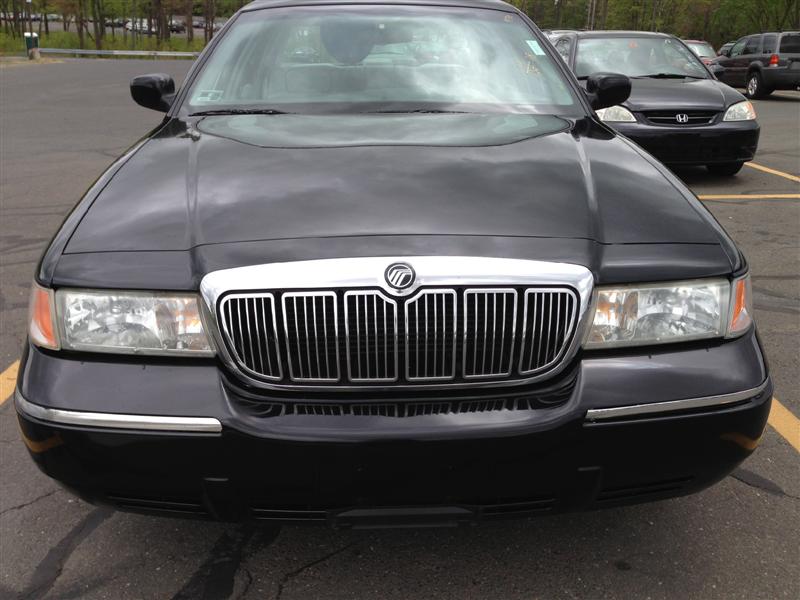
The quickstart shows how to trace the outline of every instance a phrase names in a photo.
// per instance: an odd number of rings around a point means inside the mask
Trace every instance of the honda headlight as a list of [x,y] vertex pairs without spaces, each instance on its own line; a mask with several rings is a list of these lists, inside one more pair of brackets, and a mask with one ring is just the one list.
[[635,116],[625,107],[618,105],[596,110],[595,112],[600,119],[605,122],[636,122]]
[[670,283],[598,288],[593,322],[584,345],[587,349],[660,344],[720,337],[733,337],[741,335],[748,330],[752,322],[752,308],[749,278],[741,278],[731,282],[724,280],[700,280]]
[[201,320],[197,296],[189,294],[172,294],[162,293],[72,290],[66,289],[55,292],[56,312],[61,348],[82,351],[153,355],[184,355],[209,356],[213,354]]
[[755,109],[750,101],[744,101],[733,105],[726,111],[723,120],[727,122],[743,121],[756,120],[756,115]]

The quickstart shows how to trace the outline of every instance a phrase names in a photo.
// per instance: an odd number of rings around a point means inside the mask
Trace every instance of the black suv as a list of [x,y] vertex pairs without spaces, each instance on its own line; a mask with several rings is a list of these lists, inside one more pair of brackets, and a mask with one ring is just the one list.
[[800,88],[800,32],[773,32],[747,36],[740,39],[731,48],[728,56],[720,56],[713,62],[723,68],[715,71],[720,80],[732,86],[745,88],[747,97],[752,98],[762,98],[777,90],[794,90]]

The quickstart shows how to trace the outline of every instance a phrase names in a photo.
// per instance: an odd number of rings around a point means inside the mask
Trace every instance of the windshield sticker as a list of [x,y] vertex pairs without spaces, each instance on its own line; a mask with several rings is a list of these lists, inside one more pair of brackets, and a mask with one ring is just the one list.
[[533,53],[538,56],[544,56],[545,53],[539,44],[536,40],[526,40],[527,44]]
[[200,90],[197,95],[196,101],[201,102],[209,102],[207,103],[217,102],[222,99],[224,91],[222,90]]

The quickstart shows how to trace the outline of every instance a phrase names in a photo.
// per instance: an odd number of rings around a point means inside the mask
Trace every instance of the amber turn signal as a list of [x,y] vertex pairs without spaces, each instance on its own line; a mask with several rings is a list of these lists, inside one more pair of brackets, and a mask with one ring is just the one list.
[[733,281],[732,298],[732,307],[728,331],[728,336],[733,337],[743,334],[750,326],[753,322],[752,293],[750,279],[749,275]]
[[29,309],[29,337],[31,342],[37,346],[52,349],[59,349],[60,346],[55,325],[53,292],[34,283],[31,290]]

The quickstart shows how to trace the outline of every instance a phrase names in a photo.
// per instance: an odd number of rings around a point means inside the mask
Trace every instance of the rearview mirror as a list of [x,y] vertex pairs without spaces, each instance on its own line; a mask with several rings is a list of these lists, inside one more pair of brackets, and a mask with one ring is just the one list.
[[586,87],[587,95],[591,105],[594,110],[605,108],[621,104],[630,97],[631,89],[631,82],[629,78],[623,74],[609,73],[596,73],[588,77]]
[[130,82],[130,90],[132,98],[140,105],[147,108],[162,112],[167,112],[171,106],[175,96],[175,85],[171,76],[161,73],[137,76]]
[[712,63],[708,66],[714,76],[718,77],[722,75],[725,71],[725,67],[718,63]]

